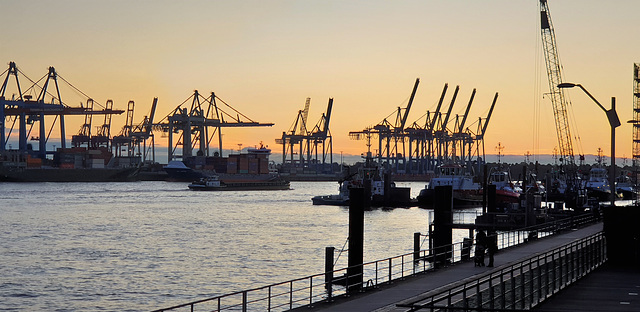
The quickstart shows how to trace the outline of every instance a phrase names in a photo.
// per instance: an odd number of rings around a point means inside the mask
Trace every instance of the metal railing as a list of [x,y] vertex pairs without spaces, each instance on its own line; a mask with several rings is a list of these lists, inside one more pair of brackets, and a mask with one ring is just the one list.
[[[231,293],[156,310],[153,312],[168,311],[285,311],[304,306],[310,306],[325,301],[331,301],[333,297],[349,295],[352,291],[363,291],[376,288],[383,284],[401,280],[409,276],[433,270],[436,266],[451,264],[466,259],[466,255],[473,257],[474,253],[473,248],[460,242],[444,247],[427,249],[362,264],[360,274],[348,276],[349,268],[344,268],[256,288]],[[591,214],[578,215],[540,225],[497,234],[498,249],[504,249],[526,242],[529,240],[543,237],[598,221],[598,218]]]
[[452,311],[524,310],[530,309],[597,268],[606,261],[606,244],[603,231],[582,239],[552,250],[489,273],[453,284],[426,294],[412,302],[396,305],[400,307],[405,307],[410,311]]

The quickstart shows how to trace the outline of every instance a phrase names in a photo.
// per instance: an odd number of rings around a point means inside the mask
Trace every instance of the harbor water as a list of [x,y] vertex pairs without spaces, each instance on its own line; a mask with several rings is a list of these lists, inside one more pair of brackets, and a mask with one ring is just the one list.
[[[0,310],[39,311],[141,311],[161,308],[324,272],[324,248],[331,245],[340,251],[348,236],[348,208],[335,206],[313,206],[311,196],[337,193],[337,182],[291,182],[292,191],[194,192],[188,190],[186,183],[154,182],[123,183],[0,183]],[[432,210],[414,207],[389,209],[377,208],[365,212],[365,262],[412,252],[414,232],[426,233],[433,216]],[[413,198],[426,183],[408,182],[397,185],[411,187]],[[337,267],[346,267],[347,252],[338,257]],[[460,241],[466,232],[454,233],[454,241]]]

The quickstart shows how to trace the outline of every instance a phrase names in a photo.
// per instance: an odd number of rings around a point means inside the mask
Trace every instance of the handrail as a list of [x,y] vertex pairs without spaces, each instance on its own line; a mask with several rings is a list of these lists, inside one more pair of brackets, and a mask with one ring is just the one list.
[[455,309],[467,311],[500,311],[529,310],[597,268],[606,262],[606,241],[603,231],[592,235],[546,252],[540,253],[521,261],[484,274],[453,283],[432,291],[410,301],[398,304],[397,307],[408,308],[408,311],[418,311],[424,309],[437,310],[444,310]]
[[[413,275],[429,271],[435,268],[434,260],[446,257],[450,263],[454,263],[463,261],[464,242],[458,242],[444,248],[445,252],[437,253],[435,248],[420,250],[416,260],[414,251],[408,253],[362,264],[362,276],[349,276],[347,272],[353,267],[343,268],[282,282],[231,293],[155,310],[152,312],[175,311],[194,311],[197,304],[198,310],[217,311],[239,310],[244,311],[254,310],[259,311],[283,311],[303,306],[310,306],[323,301],[329,301],[338,296],[350,295],[348,289],[358,286],[363,291],[377,288],[382,284],[400,280]],[[498,249],[503,249],[527,242],[527,240],[548,236],[562,231],[598,221],[598,217],[588,213],[583,215],[573,216],[543,224],[497,234]],[[344,277],[345,285],[336,285],[336,281],[340,275]],[[363,282],[359,285],[347,284],[356,277]],[[324,281],[326,274],[333,276],[333,282]],[[464,250],[474,256],[474,250]]]

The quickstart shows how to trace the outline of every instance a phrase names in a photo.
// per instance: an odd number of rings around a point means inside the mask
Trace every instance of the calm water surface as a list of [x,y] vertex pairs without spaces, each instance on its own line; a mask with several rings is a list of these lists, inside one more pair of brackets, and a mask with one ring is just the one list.
[[[292,191],[219,192],[191,192],[184,183],[156,182],[128,183],[0,183],[0,310],[41,311],[72,311],[76,310],[135,311],[155,309],[324,272],[324,247],[333,246],[340,250],[348,237],[348,209],[344,207],[312,206],[311,196],[337,193],[337,182],[292,182]],[[412,252],[414,232],[427,232],[432,216],[432,210],[416,208],[376,209],[365,212],[365,262]],[[416,196],[425,183],[397,183],[412,188],[412,197]],[[347,254],[339,258],[338,268],[346,266]]]

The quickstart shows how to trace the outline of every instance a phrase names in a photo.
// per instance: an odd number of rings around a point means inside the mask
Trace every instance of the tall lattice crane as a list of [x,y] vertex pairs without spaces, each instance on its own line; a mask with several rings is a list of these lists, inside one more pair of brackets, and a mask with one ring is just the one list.
[[571,133],[567,113],[568,104],[563,90],[556,86],[563,82],[562,75],[562,67],[558,56],[555,33],[549,13],[547,0],[540,0],[541,26],[541,30],[542,40],[548,77],[550,96],[552,103],[558,140],[559,153],[565,164],[572,166],[575,164]]
[[640,165],[640,63],[634,63],[633,70],[633,117],[632,150],[633,164],[634,168]]

